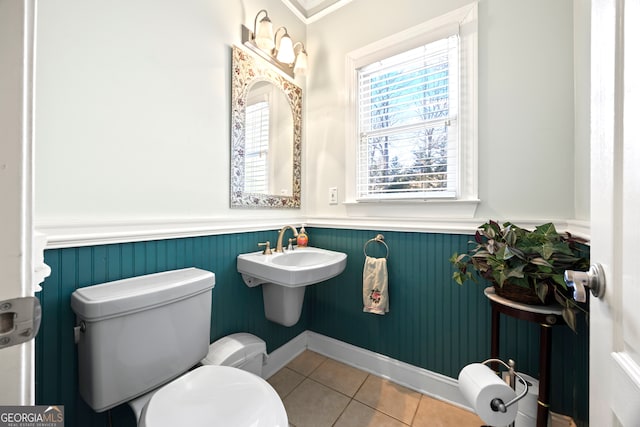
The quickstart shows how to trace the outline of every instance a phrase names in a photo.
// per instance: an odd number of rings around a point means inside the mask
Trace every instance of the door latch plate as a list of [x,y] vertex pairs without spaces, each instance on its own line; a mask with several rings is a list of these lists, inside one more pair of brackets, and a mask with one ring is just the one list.
[[39,301],[36,297],[30,296],[0,301],[0,349],[11,346],[21,344],[34,338],[38,332],[41,320],[41,307]]

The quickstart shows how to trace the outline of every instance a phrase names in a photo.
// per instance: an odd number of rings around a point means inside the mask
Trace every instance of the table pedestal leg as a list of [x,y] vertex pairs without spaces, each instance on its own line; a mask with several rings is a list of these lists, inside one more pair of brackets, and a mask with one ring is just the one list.
[[[500,324],[500,314],[498,310],[492,304],[491,317],[491,358],[499,359],[499,346]],[[491,362],[491,367],[496,373],[499,369],[499,364],[496,362]]]
[[547,427],[547,423],[549,408],[549,386],[550,374],[551,352],[551,326],[549,325],[542,324],[540,331],[540,346],[539,367],[540,371],[539,376],[539,390],[537,416],[537,420],[536,427]]

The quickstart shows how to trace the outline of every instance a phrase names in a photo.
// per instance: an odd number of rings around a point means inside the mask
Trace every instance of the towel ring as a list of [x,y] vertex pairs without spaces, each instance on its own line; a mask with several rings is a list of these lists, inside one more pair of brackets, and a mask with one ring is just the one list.
[[384,240],[384,236],[382,234],[378,234],[375,238],[369,239],[365,244],[363,248],[364,255],[368,257],[366,250],[368,245],[373,242],[381,243],[385,248],[386,250],[386,254],[385,259],[388,259],[389,255],[389,248],[388,246]]

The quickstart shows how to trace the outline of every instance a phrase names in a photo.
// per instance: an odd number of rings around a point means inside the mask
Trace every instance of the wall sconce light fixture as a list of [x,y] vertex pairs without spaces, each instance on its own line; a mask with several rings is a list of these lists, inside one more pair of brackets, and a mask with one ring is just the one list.
[[[294,44],[286,28],[282,26],[273,31],[273,26],[266,10],[262,9],[257,14],[254,20],[254,25],[253,32],[243,25],[242,28],[242,43],[284,72],[291,77],[295,77],[295,75],[305,75],[307,70],[307,54],[303,42],[298,42]],[[258,21],[261,14],[265,15]]]
[[[271,20],[269,18],[267,11],[263,9],[264,10],[259,11],[254,20],[254,41],[258,47],[262,50],[266,52],[270,52],[275,46],[273,39],[273,28]],[[263,11],[265,15],[258,24],[258,18]]]

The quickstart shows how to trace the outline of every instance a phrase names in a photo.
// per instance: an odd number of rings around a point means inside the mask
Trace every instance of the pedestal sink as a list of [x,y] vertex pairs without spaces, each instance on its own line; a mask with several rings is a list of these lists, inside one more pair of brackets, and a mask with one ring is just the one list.
[[267,319],[286,326],[293,326],[299,319],[302,308],[306,286],[321,282],[336,276],[343,272],[346,266],[347,254],[313,247],[306,247],[265,256],[261,251],[237,255],[237,270],[241,273],[246,286],[253,287],[262,285],[263,291],[265,315]]

